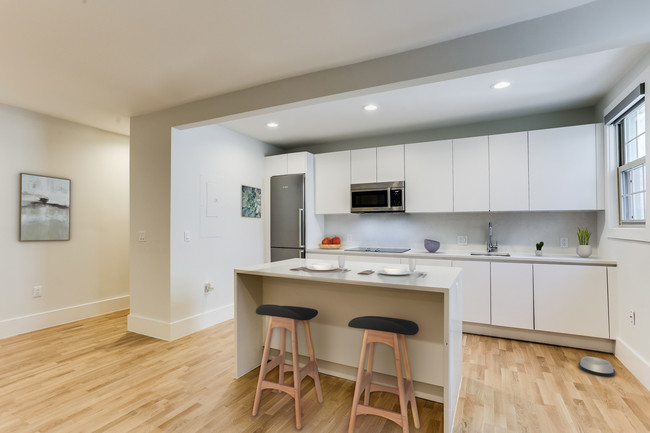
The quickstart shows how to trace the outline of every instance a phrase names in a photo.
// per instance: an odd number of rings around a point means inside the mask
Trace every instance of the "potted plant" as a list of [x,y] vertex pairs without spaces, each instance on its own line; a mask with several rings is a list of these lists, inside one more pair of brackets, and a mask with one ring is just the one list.
[[589,244],[591,234],[587,228],[588,227],[578,227],[577,238],[578,236],[578,245],[576,249],[577,254],[581,257],[589,257],[592,253],[592,248]]
[[536,243],[536,249],[535,254],[538,256],[542,256],[542,247],[544,246],[544,242],[543,241],[539,241],[541,242]]

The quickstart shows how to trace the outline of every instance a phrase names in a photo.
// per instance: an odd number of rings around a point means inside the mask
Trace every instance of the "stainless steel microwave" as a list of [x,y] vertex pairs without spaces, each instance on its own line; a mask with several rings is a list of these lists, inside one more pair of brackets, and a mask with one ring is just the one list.
[[351,184],[351,213],[386,212],[404,212],[405,208],[404,190],[405,186],[403,181],[398,181],[394,182]]

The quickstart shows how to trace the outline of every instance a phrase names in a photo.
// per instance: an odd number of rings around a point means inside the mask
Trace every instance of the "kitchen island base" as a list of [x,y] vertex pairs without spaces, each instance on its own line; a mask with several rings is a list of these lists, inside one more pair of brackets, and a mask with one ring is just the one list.
[[[362,276],[356,273],[366,269],[378,268],[383,265],[368,263],[353,263],[349,272],[313,273],[289,270],[309,264],[305,259],[292,259],[235,271],[236,376],[240,377],[258,366],[263,350],[264,320],[255,314],[255,309],[262,304],[295,305],[318,309],[320,314],[310,322],[313,341],[320,372],[355,381],[364,330],[347,327],[349,320],[357,316],[370,315],[404,318],[415,321],[421,327],[418,334],[407,339],[408,350],[417,396],[444,404],[445,432],[451,431],[461,381],[462,355],[460,269],[423,267],[426,277],[414,275],[399,277],[378,275]],[[390,348],[378,345],[375,354],[374,370],[378,372],[376,379],[389,385],[394,383],[395,365]],[[274,349],[279,349],[279,337],[271,342]],[[304,335],[299,329],[299,340],[305,341]]]

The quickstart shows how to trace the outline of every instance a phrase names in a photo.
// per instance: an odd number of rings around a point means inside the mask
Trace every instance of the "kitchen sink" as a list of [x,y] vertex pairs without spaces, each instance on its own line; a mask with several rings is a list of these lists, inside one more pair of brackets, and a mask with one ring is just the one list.
[[510,257],[510,253],[504,252],[471,252],[470,255],[485,256],[493,256]]

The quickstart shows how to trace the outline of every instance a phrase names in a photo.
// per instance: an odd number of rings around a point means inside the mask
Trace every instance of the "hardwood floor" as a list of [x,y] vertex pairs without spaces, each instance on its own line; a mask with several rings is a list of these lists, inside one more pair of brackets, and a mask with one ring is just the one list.
[[[173,342],[166,342],[126,332],[126,310],[90,319],[0,340],[0,432],[184,432],[295,432],[292,400],[283,394],[265,390],[258,417],[252,418],[251,411],[258,370],[253,371],[237,381],[233,379],[233,322],[229,321]],[[613,378],[601,378],[580,372],[576,365],[581,357],[593,352],[470,335],[464,335],[464,376],[454,432],[650,432],[650,393],[612,356],[598,354],[614,363],[618,374]],[[355,383],[322,374],[321,379],[325,403],[317,404],[313,382],[307,378],[303,383],[303,432],[346,432]],[[418,399],[422,428],[415,430],[411,420],[411,432],[442,432],[442,405]],[[356,433],[389,433],[402,431],[395,424],[377,417],[358,417]],[[398,402],[394,395],[375,395],[372,403],[397,411]]]

